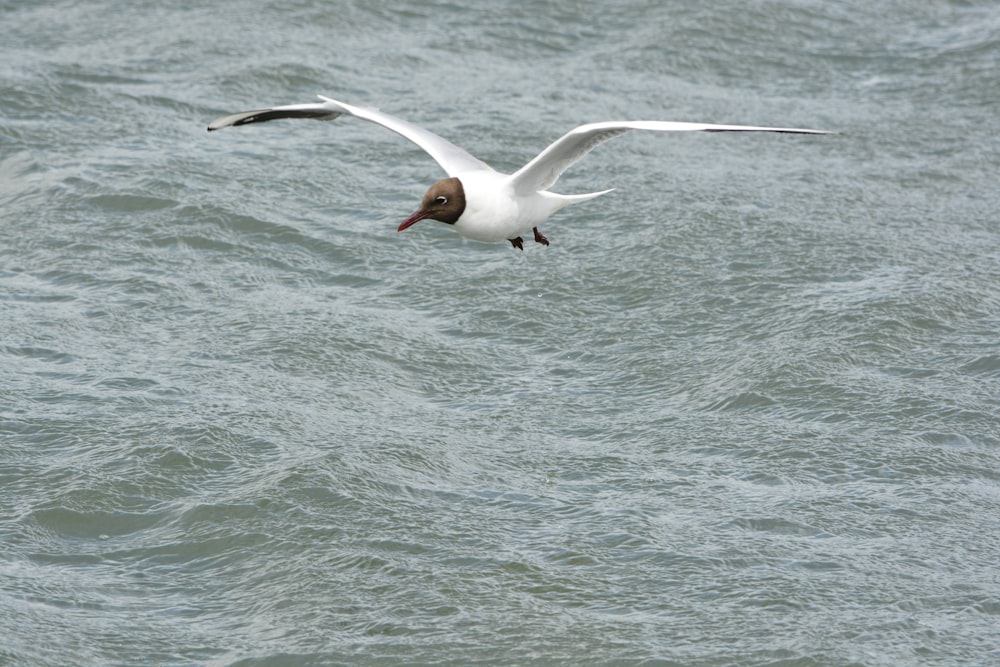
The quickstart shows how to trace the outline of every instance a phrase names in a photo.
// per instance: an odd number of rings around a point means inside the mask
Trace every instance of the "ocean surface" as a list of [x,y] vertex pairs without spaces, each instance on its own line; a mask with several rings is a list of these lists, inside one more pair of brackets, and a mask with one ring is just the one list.
[[[803,667],[1000,664],[1000,4],[970,0],[902,2],[821,1],[415,2],[5,0],[0,16],[0,666],[638,665]],[[317,93],[398,115],[446,137],[503,171],[513,171],[572,126],[602,119],[653,119],[820,128],[834,135],[632,133],[600,147],[561,178],[556,192],[616,191],[557,213],[542,229],[552,246],[471,243],[433,220],[395,232],[441,171],[421,150],[382,128],[348,117],[329,123],[291,120],[206,133],[207,123],[228,112],[314,100]]]

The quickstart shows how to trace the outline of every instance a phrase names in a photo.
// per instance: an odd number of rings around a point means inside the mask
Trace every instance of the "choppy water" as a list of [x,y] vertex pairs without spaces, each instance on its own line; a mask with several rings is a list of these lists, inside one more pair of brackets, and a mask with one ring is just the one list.
[[[995,3],[750,2],[485,3],[251,2],[4,2],[0,47],[0,665],[642,664],[647,665],[983,665],[1000,663],[1000,80],[1000,10]],[[384,109],[437,131],[502,169],[514,169],[574,124],[614,117],[817,127],[839,132],[830,138],[766,135],[628,136],[596,151],[559,181],[564,193],[618,187],[614,194],[565,210],[544,227],[552,247],[468,244],[437,222],[394,232],[440,171],[424,154],[384,130],[347,118],[333,123],[287,122],[207,134],[204,125],[219,114],[270,104],[310,101],[316,92]]]

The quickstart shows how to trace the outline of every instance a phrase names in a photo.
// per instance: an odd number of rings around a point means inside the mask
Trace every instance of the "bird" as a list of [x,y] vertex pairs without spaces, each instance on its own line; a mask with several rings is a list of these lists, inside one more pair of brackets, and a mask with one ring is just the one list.
[[767,132],[817,135],[830,133],[822,130],[647,120],[595,122],[581,125],[566,133],[512,174],[501,173],[449,141],[417,125],[374,108],[354,106],[319,94],[320,102],[277,106],[225,115],[211,122],[206,129],[211,132],[222,128],[281,119],[333,120],[345,114],[379,125],[413,142],[438,163],[448,176],[433,183],[422,198],[419,208],[399,224],[397,231],[401,232],[426,218],[449,225],[464,238],[482,242],[509,242],[515,249],[524,250],[523,236],[531,232],[536,243],[549,246],[549,239],[539,231],[539,226],[560,209],[609,193],[615,188],[570,196],[549,191],[566,169],[601,144],[631,131],[679,132],[690,131],[719,132]]

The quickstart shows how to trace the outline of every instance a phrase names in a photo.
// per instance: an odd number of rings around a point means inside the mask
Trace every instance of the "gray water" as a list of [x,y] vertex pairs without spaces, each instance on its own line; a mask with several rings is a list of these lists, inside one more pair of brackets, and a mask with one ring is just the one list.
[[[491,2],[3,2],[0,35],[0,665],[987,665],[1000,663],[1000,9],[990,2]],[[422,151],[380,128],[346,117],[332,123],[285,121],[206,134],[211,119],[240,109],[313,100],[316,93],[382,109],[432,129],[506,172],[517,168],[563,132],[582,122],[630,117],[833,129],[835,136],[634,133],[601,147],[563,176],[557,192],[617,191],[558,213],[544,228],[552,246],[467,243],[439,222],[394,231],[441,171]]]

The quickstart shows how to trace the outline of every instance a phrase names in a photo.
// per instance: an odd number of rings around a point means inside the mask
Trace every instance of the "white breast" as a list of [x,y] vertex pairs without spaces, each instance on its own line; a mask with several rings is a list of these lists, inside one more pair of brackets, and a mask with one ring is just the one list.
[[458,175],[465,192],[466,209],[453,227],[462,237],[485,242],[497,242],[523,235],[542,222],[559,206],[554,207],[544,193],[531,193],[527,195],[516,195],[509,182],[509,176],[495,172],[478,172]]

